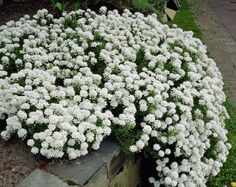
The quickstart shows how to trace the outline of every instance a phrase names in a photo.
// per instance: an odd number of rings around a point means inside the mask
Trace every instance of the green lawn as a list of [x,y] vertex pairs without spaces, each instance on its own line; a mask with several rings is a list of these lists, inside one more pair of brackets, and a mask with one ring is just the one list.
[[[226,120],[226,127],[229,131],[228,136],[229,141],[232,145],[232,149],[230,150],[230,154],[228,157],[227,161],[224,165],[220,172],[216,177],[210,178],[207,184],[208,187],[217,187],[230,186],[231,181],[236,181],[236,111],[234,106],[232,102],[228,99],[225,104],[225,108],[226,107],[230,117],[230,119]],[[175,20],[171,23],[177,24],[177,25],[185,30],[192,30],[195,34],[196,37],[201,38],[201,31],[194,21],[194,17],[192,13],[189,8],[188,0],[181,0],[181,6],[182,6],[180,10],[176,15]],[[199,3],[195,0],[194,2],[195,3]]]
[[193,31],[195,35],[195,37],[201,38],[201,32],[199,28],[196,24],[194,20],[193,14],[192,13],[189,9],[188,0],[181,0],[181,8],[177,13],[172,23],[177,25],[183,29],[187,31]]

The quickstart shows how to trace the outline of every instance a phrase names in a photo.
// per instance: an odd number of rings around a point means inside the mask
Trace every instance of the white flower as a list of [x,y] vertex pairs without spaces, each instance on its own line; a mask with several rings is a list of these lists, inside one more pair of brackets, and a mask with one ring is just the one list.
[[129,148],[131,152],[134,152],[132,153],[137,152],[137,150],[138,150],[136,146],[132,145],[133,146],[129,146],[131,147]]
[[[110,135],[112,129],[123,128],[133,133],[138,132],[136,142],[128,148],[133,152],[137,152],[146,149],[155,155],[157,164],[155,177],[149,179],[154,186],[205,186],[208,178],[217,174],[226,160],[231,146],[227,142],[227,132],[224,121],[229,117],[223,104],[226,99],[223,89],[222,77],[214,61],[208,57],[206,48],[199,39],[194,38],[192,32],[186,32],[176,27],[172,28],[159,22],[155,14],[146,16],[140,13],[133,14],[127,9],[121,14],[116,10],[108,12],[106,7],[100,7],[100,15],[90,10],[81,10],[63,13],[62,17],[56,19],[46,10],[39,10],[31,20],[28,15],[17,22],[11,21],[0,27],[0,54],[2,54],[0,61],[0,120],[6,120],[6,127],[1,133],[1,137],[6,141],[16,134],[22,139],[27,138],[27,143],[31,148],[32,153],[38,153],[48,158],[60,158],[64,156],[74,159],[87,154],[90,149],[99,149],[100,145],[105,137]],[[215,145],[214,158],[205,156],[208,149],[212,146],[211,137],[217,137],[218,141]],[[73,28],[66,24],[71,18],[75,15],[78,27]],[[182,160],[175,157],[186,158]]]
[[17,114],[20,119],[26,119],[27,117],[27,115],[24,111],[20,110],[20,112],[19,110]]
[[39,150],[37,147],[33,147],[31,150],[31,151],[33,154],[37,154],[39,151]]
[[19,137],[20,138],[24,138],[26,136],[27,132],[27,130],[22,128],[20,129],[19,129],[17,133]]
[[10,139],[11,136],[9,132],[5,131],[2,131],[1,133],[1,137],[6,141]]
[[170,149],[166,149],[165,152],[165,154],[169,155],[171,152],[171,150]]
[[27,141],[27,145],[31,147],[34,145],[35,141],[32,139],[30,139]]
[[98,143],[94,143],[92,146],[93,149],[96,150],[100,148],[100,144]]
[[153,131],[152,130],[151,126],[147,125],[146,124],[143,128],[143,132],[149,134]]
[[74,146],[76,142],[75,143],[75,139],[69,139],[68,142],[69,147],[70,146]]
[[143,134],[142,136],[141,134],[141,138],[144,142],[148,142],[149,138],[150,139],[148,135],[149,134]]
[[164,157],[165,154],[164,151],[160,150],[158,153],[158,154],[160,157]]
[[160,145],[158,144],[154,144],[153,147],[153,149],[157,151],[160,150]]
[[143,148],[145,145],[143,141],[142,140],[138,140],[136,143],[137,148],[139,149],[143,149]]
[[170,177],[166,177],[165,179],[165,183],[168,185],[171,184],[172,181]]

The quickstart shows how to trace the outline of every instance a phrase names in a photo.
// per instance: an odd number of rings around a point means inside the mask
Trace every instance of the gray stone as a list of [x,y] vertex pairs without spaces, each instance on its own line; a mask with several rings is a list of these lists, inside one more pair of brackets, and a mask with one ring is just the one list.
[[102,157],[105,162],[106,162],[110,161],[111,157],[118,155],[121,150],[121,147],[116,143],[112,141],[108,140],[104,140],[101,145],[99,149],[95,152],[98,154]]
[[83,185],[83,184],[90,179],[93,174],[101,168],[104,163],[102,159],[94,152],[92,152],[84,157],[83,157],[70,162],[64,163],[57,163],[50,165],[47,166],[47,170],[55,175],[56,175],[65,180],[71,181],[77,184]]
[[72,185],[69,185],[59,178],[51,174],[39,169],[36,169],[27,177],[19,184],[15,187],[72,187]]
[[236,102],[236,85],[234,82],[236,79],[236,25],[235,27],[236,19],[236,4],[229,0],[222,1],[222,0],[203,0],[196,3],[190,0],[190,5],[191,9],[194,14],[196,22],[199,26],[202,32],[202,40],[206,45],[216,63],[220,70],[223,75],[226,91],[235,104]]
[[87,155],[81,158],[72,161],[66,160],[59,160],[55,162],[52,162],[46,165],[45,170],[40,170],[38,169],[33,172],[23,181],[16,187],[69,187],[73,186],[80,187],[116,187],[120,186],[125,187],[137,187],[140,181],[140,160],[135,158],[134,156],[128,156],[121,150],[120,146],[113,142],[106,139],[101,145],[100,149],[96,151],[92,151]]
[[109,185],[109,180],[107,176],[107,167],[105,163],[91,178],[92,179],[89,179],[85,185],[84,183],[84,187],[108,187]]
[[107,141],[103,142],[99,150],[97,150],[97,155],[98,153],[106,164],[107,164],[108,176],[110,180],[118,173],[125,164],[127,160],[128,159],[126,154],[122,151],[120,146],[119,146],[115,143],[111,141]]
[[101,145],[100,149],[96,151],[92,151],[87,155],[85,156],[72,161],[66,162],[59,162],[47,165],[47,170],[53,174],[58,176],[64,180],[70,181],[74,183],[82,185],[86,183],[94,174],[102,168],[105,163],[109,165],[112,159],[113,158],[119,154],[121,150],[119,146],[115,143],[110,141],[104,141]]

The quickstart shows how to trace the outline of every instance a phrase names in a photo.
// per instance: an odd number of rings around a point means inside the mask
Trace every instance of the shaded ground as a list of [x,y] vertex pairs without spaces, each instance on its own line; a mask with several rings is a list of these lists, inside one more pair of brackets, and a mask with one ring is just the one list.
[[4,0],[4,2],[2,6],[0,6],[0,25],[1,25],[11,20],[17,20],[21,17],[26,14],[30,15],[34,15],[37,11],[37,10],[45,8],[51,10],[50,5],[50,1],[44,0],[30,0],[25,3],[16,3],[12,1],[14,0]]
[[[25,2],[20,3],[22,2],[17,3],[12,0],[4,0],[4,2],[2,6],[0,6],[0,25],[4,24],[7,22],[11,20],[17,20],[24,15],[27,14],[31,16],[35,14],[39,10],[44,8],[48,10],[51,13],[55,13],[51,6],[51,1],[49,0],[28,0]],[[94,0],[87,4],[86,1],[80,0],[80,8],[89,8],[97,12],[101,6],[105,6],[110,10],[118,9],[120,12],[122,8],[126,8],[128,7],[123,7],[117,2],[119,1],[101,1],[98,3]],[[66,9],[67,11],[75,9],[74,8],[74,4],[79,1],[77,0],[66,0],[67,3],[68,1],[68,5]]]

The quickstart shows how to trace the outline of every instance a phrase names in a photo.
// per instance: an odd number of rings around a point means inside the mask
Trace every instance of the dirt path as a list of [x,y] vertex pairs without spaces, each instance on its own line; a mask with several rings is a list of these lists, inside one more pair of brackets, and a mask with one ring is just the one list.
[[217,16],[217,17],[225,27],[235,40],[236,40],[236,0],[209,0],[210,7],[211,7],[214,12]]
[[[213,57],[223,76],[225,84],[226,90],[233,101],[236,103],[236,41],[230,31],[222,22],[224,18],[219,19],[220,15],[220,12],[218,12],[218,17],[216,14],[219,8],[214,8],[212,7],[215,1],[211,0],[199,0],[199,2],[194,1],[190,0],[191,8],[195,16],[197,22],[202,32],[202,38],[208,49]],[[228,3],[224,10],[226,12],[232,8],[230,3]],[[236,17],[231,20],[231,24],[236,25]],[[217,0],[216,2],[220,3],[225,2],[225,0]],[[233,28],[230,29],[233,31]],[[220,4],[217,5],[220,6]],[[232,13],[227,13],[230,14]]]

